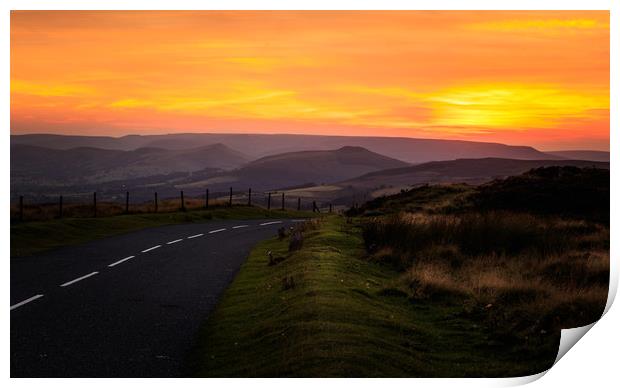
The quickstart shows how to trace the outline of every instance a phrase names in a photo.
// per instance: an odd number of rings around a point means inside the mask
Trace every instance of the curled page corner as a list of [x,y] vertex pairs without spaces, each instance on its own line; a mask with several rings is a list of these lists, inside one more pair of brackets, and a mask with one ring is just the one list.
[[561,330],[560,344],[559,344],[557,356],[552,366],[548,369],[539,373],[527,376],[517,377],[506,379],[501,386],[517,386],[529,384],[541,378],[555,366],[559,361],[598,321],[598,320],[590,324],[576,328],[564,329]]
[[499,385],[504,386],[519,386],[531,383],[543,377],[554,366],[595,324],[597,322],[594,322],[588,325],[580,327],[568,329],[562,329],[561,332],[560,342],[556,358],[551,368],[533,375],[517,377],[506,379]]
[[[614,302],[618,286],[617,275],[614,271],[610,271],[611,275],[609,286],[607,302],[603,313],[598,320],[587,325],[575,328],[566,329],[562,329],[561,332],[560,342],[557,355],[553,365],[557,364],[559,361],[600,319],[602,319],[609,310]],[[533,375],[527,377],[536,377],[533,381],[543,376],[548,370],[541,374]],[[611,264],[613,267],[613,261]]]
[[536,374],[526,376],[516,377],[502,379],[500,386],[507,387],[522,386],[533,382],[539,379],[545,375],[550,369],[545,370]]
[[561,335],[558,353],[554,362],[554,365],[592,328],[596,322],[591,323],[591,324],[575,328],[561,330]]

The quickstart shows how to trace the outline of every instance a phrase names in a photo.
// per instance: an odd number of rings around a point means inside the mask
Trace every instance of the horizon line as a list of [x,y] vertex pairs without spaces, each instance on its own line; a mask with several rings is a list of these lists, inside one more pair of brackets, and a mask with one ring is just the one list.
[[116,139],[132,136],[160,136],[183,135],[244,135],[267,136],[306,136],[321,137],[344,138],[366,138],[403,139],[419,140],[442,141],[472,143],[494,144],[515,147],[528,147],[540,152],[579,151],[586,151],[605,152],[610,153],[611,149],[589,149],[585,148],[573,149],[562,148],[554,149],[540,149],[531,145],[503,143],[494,141],[481,141],[457,139],[447,139],[419,137],[395,136],[384,135],[380,136],[356,135],[332,135],[314,134],[292,133],[277,133],[279,132],[267,133],[237,132],[190,132],[168,133],[154,133],[150,134],[130,133],[118,136],[109,135],[91,134],[84,135],[80,134],[54,133],[39,132],[35,133],[17,133],[19,134],[10,133],[10,136],[37,136],[41,135],[52,136],[98,137],[104,137]]

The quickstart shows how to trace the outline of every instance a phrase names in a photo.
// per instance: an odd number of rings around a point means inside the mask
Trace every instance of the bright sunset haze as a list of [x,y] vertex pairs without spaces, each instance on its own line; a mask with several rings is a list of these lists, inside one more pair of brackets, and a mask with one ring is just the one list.
[[383,12],[259,12],[255,11],[205,12],[77,12],[17,11],[11,15],[11,134],[44,133],[92,135],[112,135],[193,132],[290,133],[346,135],[397,136],[484,141],[528,145],[543,149],[609,149],[609,13],[605,11],[475,12],[432,12],[405,11]]

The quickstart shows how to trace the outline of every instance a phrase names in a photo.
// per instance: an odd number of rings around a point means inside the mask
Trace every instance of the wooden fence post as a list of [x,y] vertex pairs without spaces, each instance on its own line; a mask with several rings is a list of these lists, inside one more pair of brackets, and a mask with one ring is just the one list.
[[125,213],[128,214],[129,212],[129,191],[127,191],[126,194],[126,202]]
[[20,196],[19,203],[19,220],[22,221],[23,221],[23,196]]
[[182,189],[181,192],[181,210],[184,211],[185,211],[184,197],[184,193]]
[[60,195],[59,202],[59,218],[62,218],[63,212],[63,197],[64,196]]
[[154,200],[155,210],[154,210],[156,214],[158,211],[158,195],[156,191],[154,194]]
[[206,189],[205,204],[205,209],[208,209],[209,205],[209,189]]
[[330,202],[329,207],[329,213],[332,213],[332,205]]
[[281,206],[281,210],[285,210],[285,195],[286,194],[282,193]]
[[267,209],[270,210],[271,204],[271,192],[269,192],[268,195]]
[[249,188],[248,193],[248,206],[251,206],[252,204],[252,190],[253,189]]
[[298,197],[297,206],[297,210],[300,211],[301,209],[301,199],[302,198]]
[[97,216],[97,196],[95,191],[93,194],[93,213],[95,219]]
[[232,191],[232,187],[230,187],[229,198],[229,207],[232,207],[232,197],[233,193]]

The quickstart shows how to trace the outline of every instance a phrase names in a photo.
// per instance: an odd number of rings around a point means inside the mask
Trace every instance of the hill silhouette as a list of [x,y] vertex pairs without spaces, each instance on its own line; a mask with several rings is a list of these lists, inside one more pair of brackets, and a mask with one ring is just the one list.
[[370,172],[399,167],[407,166],[407,163],[375,153],[361,147],[353,147],[347,146],[336,150],[322,151],[306,151],[287,153],[269,156],[251,162],[236,170],[218,174],[206,180],[187,184],[180,187],[211,187],[215,189],[236,186],[250,187],[261,190],[270,189],[275,189],[311,183],[318,184],[336,182]]
[[533,169],[521,175],[494,181],[479,187],[476,194],[472,198],[474,205],[481,210],[503,210],[518,211],[541,214],[550,214],[588,219],[608,223],[610,216],[610,173],[609,169],[591,168],[580,168],[572,166],[554,166]]
[[87,147],[82,147],[63,150],[24,145],[12,145],[11,150],[11,178],[13,182],[31,182],[61,185],[90,183],[132,179],[176,172],[190,172],[211,169],[232,169],[248,161],[246,156],[222,144],[214,144],[185,150],[171,150],[159,148],[140,148],[130,151],[115,150]]
[[521,174],[533,168],[552,166],[595,166],[601,168],[608,168],[609,163],[577,160],[525,160],[494,158],[483,158],[481,159],[462,159],[447,161],[430,162],[413,166],[373,172],[339,183],[340,186],[350,186],[360,188],[371,188],[388,185],[397,187],[429,183],[451,183],[455,182],[477,184],[486,182],[494,179]]
[[497,143],[476,142],[472,141],[383,137],[304,135],[282,134],[228,134],[206,133],[187,133],[183,134],[153,135],[130,135],[119,137],[91,136],[70,136],[45,134],[11,135],[11,144],[33,145],[56,149],[67,149],[79,147],[90,147],[123,150],[132,150],[143,147],[152,147],[168,149],[188,149],[218,143],[224,144],[247,155],[251,159],[257,159],[266,156],[291,152],[326,150],[332,150],[347,146],[363,147],[373,152],[410,163],[423,163],[431,161],[450,160],[468,158],[483,158],[492,157],[514,159],[563,159],[564,157],[547,154],[528,146],[515,146]]

